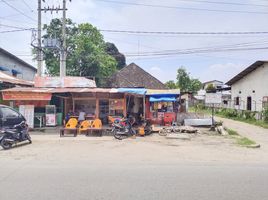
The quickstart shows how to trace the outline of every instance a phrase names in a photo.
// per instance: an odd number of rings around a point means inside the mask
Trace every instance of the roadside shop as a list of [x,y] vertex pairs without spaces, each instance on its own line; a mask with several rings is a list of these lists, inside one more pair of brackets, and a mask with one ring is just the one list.
[[56,126],[61,125],[71,117],[78,119],[82,114],[84,119],[100,119],[104,125],[109,123],[109,116],[117,117],[130,116],[134,116],[138,121],[145,118],[155,124],[164,125],[176,120],[176,114],[179,109],[179,90],[153,90],[141,88],[97,88],[94,80],[92,80],[82,77],[66,77],[62,80],[57,77],[38,77],[35,81],[35,87],[18,87],[2,90],[2,95],[4,100],[9,102],[23,114],[30,123],[30,127]]

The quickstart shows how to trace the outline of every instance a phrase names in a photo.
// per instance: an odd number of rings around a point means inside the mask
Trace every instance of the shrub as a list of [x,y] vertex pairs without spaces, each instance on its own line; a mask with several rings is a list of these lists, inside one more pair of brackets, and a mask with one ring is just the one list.
[[254,120],[255,120],[255,118],[256,112],[246,111],[244,111],[244,115],[245,119]]
[[263,113],[264,121],[267,122],[268,122],[268,106],[264,109]]
[[234,109],[227,109],[225,115],[227,116],[225,117],[230,117],[234,118],[238,117],[238,111]]

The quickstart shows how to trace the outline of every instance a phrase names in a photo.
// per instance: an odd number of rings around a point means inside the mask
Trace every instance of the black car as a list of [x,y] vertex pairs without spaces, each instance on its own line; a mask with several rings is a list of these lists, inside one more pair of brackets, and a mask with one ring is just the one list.
[[0,105],[0,129],[5,129],[12,128],[16,125],[22,123],[20,122],[26,121],[23,115],[21,114],[17,111],[10,107],[4,105]]

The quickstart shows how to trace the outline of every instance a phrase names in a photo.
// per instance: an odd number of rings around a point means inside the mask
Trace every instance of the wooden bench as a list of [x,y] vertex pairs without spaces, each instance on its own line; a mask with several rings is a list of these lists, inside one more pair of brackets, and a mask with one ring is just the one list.
[[97,128],[91,127],[89,128],[88,128],[84,130],[80,131],[83,132],[85,132],[87,137],[88,136],[89,136],[90,133],[92,136],[93,131],[101,133],[100,134],[100,136],[102,136],[102,132],[107,129],[103,128]]
[[72,132],[75,138],[77,136],[78,132],[78,128],[61,128],[60,131],[60,137],[63,137],[65,133],[65,132],[69,131],[67,132]]

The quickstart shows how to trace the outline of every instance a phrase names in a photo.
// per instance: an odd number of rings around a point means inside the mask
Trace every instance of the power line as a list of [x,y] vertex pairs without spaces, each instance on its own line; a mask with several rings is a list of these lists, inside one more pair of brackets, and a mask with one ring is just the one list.
[[28,18],[28,19],[32,19],[30,20],[37,21],[35,19],[27,15],[12,5],[9,3],[5,1],[7,0],[2,0],[3,4],[4,3],[11,8],[15,10],[19,13]]
[[139,55],[139,54],[146,55],[150,54],[149,55],[153,54],[158,55],[156,54],[171,53],[177,53],[183,51],[188,51],[186,52],[192,51],[209,50],[221,49],[230,48],[238,47],[239,48],[244,47],[248,47],[252,46],[268,44],[268,41],[263,41],[261,42],[255,42],[241,43],[233,44],[213,46],[206,47],[194,48],[182,49],[184,50],[178,49],[166,50],[146,52],[130,53],[124,53],[128,55],[128,56]]
[[24,27],[13,26],[9,25],[3,24],[0,23],[0,28],[1,26],[11,28],[20,29],[24,30],[26,28]]
[[196,8],[187,7],[175,6],[169,6],[157,4],[146,4],[142,3],[126,2],[111,0],[97,0],[95,1],[107,2],[105,3],[122,4],[136,6],[150,7],[155,8],[159,8],[174,9],[189,10],[202,11],[217,12],[232,13],[236,13],[253,14],[268,14],[268,12],[264,12],[250,11],[232,10],[226,10],[214,9]]
[[251,48],[237,48],[219,49],[208,49],[192,51],[183,51],[183,50],[179,52],[161,53],[153,54],[144,54],[130,55],[126,55],[124,56],[131,57],[151,57],[164,56],[181,55],[188,54],[205,53],[225,52],[236,51],[244,51],[261,50],[267,50],[268,48],[268,47],[253,47]]
[[99,29],[99,31],[104,32],[117,33],[136,34],[151,34],[170,35],[255,35],[264,34],[268,34],[268,31],[256,31],[236,32],[184,32],[166,31],[142,31],[126,30],[122,30],[104,29]]
[[[154,56],[138,56],[128,57],[131,59],[136,59],[136,58],[140,60],[149,60],[162,59],[166,59],[179,56],[184,55],[192,55],[201,56],[197,54],[205,54],[210,53],[208,54],[215,53],[220,53],[216,51],[212,51],[210,52],[194,52],[190,53],[174,54],[170,55]],[[250,51],[263,50],[267,50],[268,48],[268,47],[266,48],[256,49],[252,49],[236,50],[239,51]]]
[[264,7],[268,7],[268,5],[260,4],[252,4],[244,3],[228,2],[218,2],[214,1],[198,0],[179,0],[177,1],[190,2],[204,3],[213,4],[228,5],[243,6],[249,6]]
[[18,32],[25,31],[34,30],[31,28],[27,28],[23,29],[19,29],[13,30],[1,31],[0,33],[7,33]]
[[22,1],[28,9],[32,12],[34,11],[28,3],[24,0],[22,0]]

